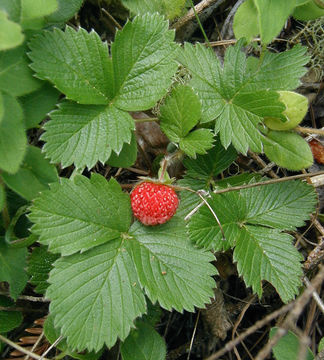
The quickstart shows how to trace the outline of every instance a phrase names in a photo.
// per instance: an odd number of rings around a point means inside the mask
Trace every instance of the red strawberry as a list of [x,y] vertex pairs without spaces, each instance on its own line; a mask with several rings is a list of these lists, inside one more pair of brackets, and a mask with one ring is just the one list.
[[146,181],[141,183],[134,188],[131,194],[131,204],[134,215],[137,219],[145,225],[153,225],[162,224],[170,220],[175,213],[179,202],[178,197],[173,188],[164,184],[149,182]]

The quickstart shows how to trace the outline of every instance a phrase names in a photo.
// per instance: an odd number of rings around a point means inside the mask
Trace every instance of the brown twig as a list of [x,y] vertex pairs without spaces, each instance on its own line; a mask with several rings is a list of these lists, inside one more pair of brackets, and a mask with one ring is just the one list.
[[324,129],[318,129],[314,128],[306,127],[297,126],[294,130],[301,133],[308,134],[317,134],[324,135]]
[[[190,9],[187,13],[172,25],[171,28],[175,29],[176,31],[178,30],[195,17],[194,9]],[[216,7],[217,6],[221,5],[225,0],[203,0],[194,7],[197,14],[198,14],[208,7],[214,4],[215,3],[217,3]]]

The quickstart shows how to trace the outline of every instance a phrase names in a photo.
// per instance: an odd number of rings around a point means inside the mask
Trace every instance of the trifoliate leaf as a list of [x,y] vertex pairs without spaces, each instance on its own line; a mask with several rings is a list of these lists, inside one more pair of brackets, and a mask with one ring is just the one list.
[[213,181],[215,177],[230,166],[237,156],[235,149],[231,145],[226,151],[224,148],[218,138],[216,142],[212,149],[208,151],[206,155],[201,155],[197,156],[197,161],[189,158],[184,159],[183,163],[187,170],[186,174],[191,178],[198,179],[206,181],[206,185]]
[[292,49],[278,53],[272,53],[268,51],[265,54],[261,64],[255,57],[248,57],[247,64],[248,76],[250,77],[250,81],[246,86],[247,90],[252,91],[261,89],[266,90],[266,89],[275,90],[293,90],[300,85],[300,79],[308,70],[303,66],[309,62],[309,57],[305,55],[307,48],[296,44]]
[[239,273],[243,278],[247,286],[252,286],[253,291],[260,297],[262,296],[262,280],[267,280],[275,287],[283,302],[287,302],[293,298],[298,292],[301,284],[302,270],[300,262],[303,258],[297,250],[292,244],[293,237],[276,229],[250,225],[246,225],[241,228],[236,240],[236,246],[234,250],[234,259],[237,263],[237,268]]
[[124,143],[123,147],[118,156],[115,152],[112,152],[111,156],[109,158],[106,163],[111,166],[114,167],[122,167],[124,168],[132,166],[135,162],[137,157],[137,143],[135,134],[133,132],[130,144],[126,143]]
[[0,238],[0,281],[7,281],[10,287],[10,295],[13,299],[17,299],[19,295],[24,288],[27,282],[28,278],[25,272],[26,263],[27,249],[25,248],[18,249],[12,248],[6,244],[3,238]]
[[57,104],[60,93],[51,85],[49,83],[45,83],[41,88],[27,95],[20,98],[19,100],[22,106],[24,113],[24,119],[25,127],[28,129],[35,127],[42,121],[51,110],[54,110],[56,104]]
[[[62,339],[55,347],[63,352],[67,356],[80,360],[96,360],[102,355],[102,351],[96,352],[92,352],[88,353],[86,352],[78,353],[71,350],[66,343],[66,339]],[[49,342],[52,344],[60,337],[60,329],[54,327],[54,318],[50,313],[46,318],[43,329],[44,329],[44,334]]]
[[40,235],[39,241],[44,244],[49,246],[50,252],[60,252],[64,255],[68,255],[79,251],[83,251],[114,239],[119,238],[120,234],[128,230],[131,220],[131,213],[130,200],[128,195],[122,192],[121,188],[113,178],[108,182],[105,178],[97,174],[92,174],[91,180],[78,174],[73,180],[61,179],[61,183],[52,184],[51,190],[44,192],[35,200],[31,209],[30,220],[35,223],[32,228],[33,233]]
[[189,86],[181,85],[176,87],[166,99],[165,103],[160,107],[160,126],[162,130],[172,142],[179,142],[183,138],[187,136],[189,132],[199,121],[201,117],[201,106],[199,98]]
[[[279,340],[276,344],[272,349],[274,355],[276,360],[287,360],[298,359],[299,350],[302,345],[299,339],[292,331],[288,331],[288,333],[279,339]],[[314,360],[314,356],[310,348],[308,346],[307,348],[305,360]],[[274,336],[278,329],[279,328],[273,327],[275,328],[271,328],[269,335],[270,339]]]
[[[218,250],[235,247],[234,256],[238,264],[239,271],[248,286],[252,286],[254,290],[260,297],[262,293],[261,280],[268,280],[277,290],[284,303],[292,298],[297,292],[300,282],[301,266],[299,252],[292,246],[290,237],[280,231],[285,230],[295,230],[297,226],[302,226],[315,208],[316,202],[316,196],[313,188],[305,183],[296,181],[294,182],[274,184],[220,194],[211,194],[211,199],[207,198],[208,203],[219,219],[225,234],[226,241],[222,240],[220,229],[211,211],[204,205],[192,217],[188,226],[190,238],[195,242],[203,247]],[[254,262],[247,260],[252,258],[251,254],[255,254]],[[287,266],[287,273],[282,272],[283,266]],[[281,243],[282,250],[278,251]]]
[[34,248],[34,249],[29,259],[27,272],[31,276],[30,283],[35,286],[34,291],[37,293],[44,294],[49,284],[47,282],[50,270],[54,267],[51,265],[58,259],[59,255],[57,254],[53,254],[48,252],[45,246]]
[[0,123],[0,168],[5,171],[12,174],[18,171],[18,169],[24,157],[27,140],[23,120],[23,115],[21,107],[15,98],[7,94],[3,93],[2,95],[4,108],[4,113],[2,121]]
[[263,122],[263,117],[271,115],[268,114],[277,114],[273,117],[283,118],[282,112],[285,107],[279,100],[279,96],[276,92],[269,90],[258,90],[250,91],[247,87],[252,78],[248,76],[247,67],[247,57],[239,50],[243,42],[239,42],[233,47],[229,47],[226,52],[223,69],[211,49],[205,47],[199,44],[195,47],[189,44],[185,44],[184,51],[179,55],[180,61],[192,72],[192,79],[191,84],[198,94],[202,103],[202,122],[207,122],[215,120],[215,129],[216,133],[220,132],[220,138],[223,145],[226,148],[232,143],[237,150],[243,153],[247,152],[248,148],[258,152],[262,151],[262,136],[259,130],[259,123]]
[[39,78],[50,81],[62,92],[70,99],[74,100],[82,104],[107,104],[112,99],[114,84],[113,85],[112,63],[109,57],[107,44],[102,42],[98,34],[92,30],[89,34],[86,30],[81,28],[77,31],[67,26],[65,32],[56,28],[51,32],[43,32],[32,39],[29,45],[31,50],[29,56],[33,62],[31,66]]
[[270,1],[266,0],[254,0],[254,4],[258,11],[258,15],[259,31],[261,38],[262,44],[268,44],[279,34],[288,18],[293,11],[296,5],[296,0],[287,0],[283,2],[280,0],[274,0]]
[[[239,7],[236,12],[234,16],[233,23],[233,29],[236,39],[239,39],[243,37],[247,40],[248,43],[252,41],[253,38],[259,34],[258,12],[256,6],[255,8],[254,0],[245,0]],[[245,21],[248,17],[249,21]]]
[[82,105],[67,101],[60,104],[59,109],[51,113],[51,121],[47,122],[44,127],[46,131],[40,138],[45,141],[44,150],[47,155],[55,163],[60,162],[63,168],[73,164],[78,168],[82,168],[86,166],[90,169],[99,161],[105,163],[111,154],[113,149],[119,155],[124,144],[131,142],[132,132],[135,127],[134,121],[128,113],[122,111],[111,105],[106,106]]
[[[18,327],[21,323],[23,319],[21,312],[16,311],[12,311],[8,309],[8,311],[4,310],[0,312],[0,334],[8,332]],[[9,299],[9,298],[2,296],[0,296],[0,307],[7,307],[9,308],[14,305],[14,302]],[[0,256],[1,258],[1,253]]]
[[0,51],[5,50],[7,50],[15,47],[19,45],[23,42],[24,38],[20,25],[8,19],[7,15],[4,11],[0,11]]
[[33,73],[30,68],[28,59],[26,55],[26,45],[23,45],[11,50],[4,51],[0,53],[0,89],[7,93],[11,94],[13,96],[21,96],[29,93],[38,89],[42,85],[41,81],[37,80],[33,75]]
[[161,14],[166,15],[169,19],[173,19],[175,17],[180,15],[182,10],[185,5],[186,0],[122,0],[123,5],[129,9],[132,13],[137,14],[153,13],[157,12]]
[[[73,350],[80,350],[99,351],[105,343],[109,348],[113,346],[118,338],[124,341],[133,325],[134,319],[146,311],[145,298],[140,288],[133,262],[127,249],[129,240],[118,238],[90,250],[83,254],[76,254],[57,260],[49,278],[50,285],[45,296],[51,299],[50,312],[55,318],[55,326],[61,328],[62,335],[67,338],[67,344]],[[121,215],[123,221],[125,216]]]
[[278,165],[289,170],[300,170],[307,168],[313,164],[313,156],[310,148],[308,144],[301,136],[294,132],[284,131],[269,131],[266,138],[263,139],[264,143],[264,152],[269,159],[274,162]]
[[186,153],[189,157],[196,158],[197,154],[202,155],[207,153],[207,151],[213,147],[214,139],[214,134],[208,129],[199,129],[190,133],[185,137],[180,140],[179,145],[180,149]]
[[117,32],[114,42],[111,47],[114,73],[114,92],[115,96],[114,105],[119,108],[128,111],[145,110],[151,108],[164,95],[171,84],[171,78],[177,69],[177,65],[174,60],[176,51],[178,48],[174,41],[174,32],[168,30],[168,22],[161,16],[157,14],[146,14],[142,16],[138,16],[131,22],[126,23],[123,30]]
[[3,173],[2,176],[6,185],[23,197],[28,200],[33,200],[37,196],[39,192],[48,189],[48,184],[54,182],[58,181],[57,169],[47,161],[39,148],[32,146],[28,146],[25,157],[17,173],[13,174]]
[[130,334],[122,344],[120,350],[121,350],[122,360],[165,360],[166,356],[166,345],[163,339],[154,329],[151,325],[139,321],[136,325],[136,329],[132,330]]
[[188,238],[185,229],[185,225],[182,219],[174,217],[171,221],[160,226],[152,227],[148,227],[136,222],[132,225],[130,233],[132,237],[129,241],[140,282],[150,300],[154,303],[158,301],[163,308],[170,310],[173,308],[179,311],[187,310],[194,311],[194,306],[199,307],[204,307],[210,300],[213,296],[214,281],[211,276],[216,274],[216,270],[209,262],[213,261],[214,257],[211,253],[194,247]]

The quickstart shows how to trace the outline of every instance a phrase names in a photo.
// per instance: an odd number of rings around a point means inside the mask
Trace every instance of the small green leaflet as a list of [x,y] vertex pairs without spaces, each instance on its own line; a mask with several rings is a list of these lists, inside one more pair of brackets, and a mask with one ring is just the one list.
[[306,141],[300,135],[295,132],[287,131],[269,131],[269,132],[263,141],[264,143],[264,152],[269,159],[274,162],[280,166],[285,168],[289,170],[299,170],[307,168],[313,164],[313,156],[310,147]]
[[[262,293],[261,280],[268,280],[277,290],[283,301],[287,302],[297,293],[301,275],[300,254],[292,245],[292,238],[281,231],[286,230],[294,230],[299,226],[304,225],[304,221],[308,219],[311,212],[315,210],[316,195],[312,187],[303,182],[297,181],[274,184],[220,194],[212,194],[208,202],[219,218],[225,233],[226,241],[222,240],[220,229],[209,209],[205,206],[201,207],[197,213],[193,215],[188,225],[190,238],[195,242],[205,248],[219,250],[235,247],[234,252],[234,258],[237,262],[239,271],[248,286],[252,286],[253,290],[261,297]],[[277,251],[280,247],[286,251]]]
[[31,201],[37,196],[39,192],[48,189],[48,184],[54,182],[58,181],[57,169],[47,161],[39,148],[32,146],[28,146],[26,154],[22,163],[18,171],[14,174],[3,173],[2,176],[4,181],[7,186],[24,198]]
[[175,88],[167,98],[164,104],[160,108],[160,125],[163,132],[168,136],[171,141],[179,143],[179,148],[192,158],[196,158],[197,154],[205,154],[208,149],[212,148],[213,144],[213,133],[208,129],[200,129],[189,132],[193,127],[197,125],[201,117],[201,105],[198,97],[189,86],[180,85]]
[[0,11],[0,51],[7,50],[15,47],[19,45],[23,42],[24,38],[21,27],[17,24],[16,23],[9,20],[6,13],[4,11]]
[[0,124],[0,169],[12,174],[17,172],[25,154],[27,142],[23,120],[23,113],[20,105],[15,98],[7,94],[3,93],[2,96],[3,100],[4,112],[3,118]]
[[122,341],[127,337],[135,319],[146,311],[145,297],[140,288],[133,262],[128,251],[128,240],[117,238],[94,248],[82,254],[76,254],[61,258],[55,262],[54,267],[50,274],[49,283],[51,284],[47,290],[46,295],[51,300],[50,311],[55,317],[54,324],[61,329],[61,333],[66,337],[68,346],[73,350],[81,351],[85,349],[99,351],[105,343],[109,348],[113,346],[119,337]]
[[45,19],[47,23],[62,23],[66,22],[73,17],[74,13],[75,15],[81,7],[83,2],[83,0],[68,0],[70,1],[62,0],[57,0],[58,4],[58,6],[57,10],[49,15],[47,15]]
[[195,248],[187,237],[183,220],[175,216],[172,220],[167,223],[160,226],[152,227],[145,226],[136,221],[132,226],[130,232],[131,237],[130,245],[140,282],[150,300],[154,303],[158,301],[163,308],[170,310],[173,308],[178,311],[186,310],[190,311],[194,311],[194,306],[203,307],[208,303],[213,296],[213,288],[215,284],[211,276],[216,274],[216,270],[209,262],[213,261],[213,255],[209,252]]
[[106,106],[100,105],[83,105],[68,101],[59,104],[59,109],[51,113],[52,120],[46,123],[44,127],[46,131],[40,138],[47,143],[43,147],[45,152],[51,159],[53,163],[61,162],[62,167],[66,167],[74,163],[77,168],[82,168],[86,166],[90,169],[99,161],[105,163],[113,151],[118,154],[122,151],[123,145],[131,143],[132,133],[135,128],[134,121],[128,113],[118,109],[111,105]]
[[121,350],[122,360],[165,360],[166,356],[166,345],[162,337],[156,332],[152,326],[146,323],[142,322],[137,322],[136,329],[132,330],[130,334],[122,344],[120,350]]
[[59,256],[58,254],[52,254],[47,251],[47,247],[42,246],[40,247],[35,247],[29,259],[27,273],[31,276],[30,283],[35,286],[34,291],[41,294],[45,293],[46,290],[49,284],[47,283],[49,273],[55,260],[57,260]]
[[108,182],[105,178],[97,174],[92,174],[91,179],[85,177],[80,175],[75,176],[73,180],[60,179],[61,183],[52,184],[51,189],[42,193],[33,203],[29,217],[31,221],[35,223],[32,228],[32,232],[40,236],[39,242],[49,246],[50,252],[60,252],[64,255],[68,255],[76,252],[83,251],[120,237],[120,234],[128,230],[131,220],[131,211],[129,195],[122,192],[121,188],[117,182],[113,179]]
[[198,94],[202,103],[202,122],[209,122],[215,120],[215,131],[220,133],[220,137],[222,144],[226,149],[231,142],[237,150],[245,154],[249,148],[257,152],[262,152],[262,135],[259,130],[264,117],[276,113],[276,117],[283,118],[282,112],[285,106],[279,101],[278,94],[274,91],[284,87],[287,89],[294,85],[299,83],[299,77],[306,71],[303,67],[308,58],[304,56],[305,50],[300,47],[280,54],[275,54],[266,53],[263,62],[257,66],[255,58],[251,57],[247,58],[240,49],[243,42],[239,41],[236,45],[228,48],[226,52],[223,68],[211,49],[198,44],[196,46],[186,43],[183,50],[179,55],[179,61],[189,69],[192,74],[191,85]]
[[27,249],[25,248],[18,249],[12,248],[5,243],[4,238],[0,238],[0,281],[5,281],[9,283],[10,289],[10,295],[13,299],[17,299],[19,294],[21,293],[25,286],[27,282],[28,278],[25,272],[26,263]]

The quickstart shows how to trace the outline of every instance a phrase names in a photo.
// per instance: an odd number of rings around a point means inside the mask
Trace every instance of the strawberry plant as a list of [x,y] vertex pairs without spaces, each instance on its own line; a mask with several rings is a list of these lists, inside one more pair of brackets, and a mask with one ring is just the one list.
[[[230,253],[238,275],[261,301],[268,283],[283,303],[288,303],[301,293],[304,255],[295,244],[298,228],[304,226],[316,209],[317,197],[313,186],[302,179],[276,181],[254,171],[246,171],[232,175],[230,171],[251,154],[273,162],[278,171],[300,171],[313,165],[313,156],[307,141],[297,129],[307,112],[308,99],[296,92],[309,60],[304,46],[296,45],[285,51],[275,53],[265,48],[280,31],[289,15],[295,14],[304,3],[290,0],[279,10],[277,2],[247,1],[240,6],[235,16],[234,31],[237,37],[246,37],[227,47],[222,61],[207,44],[177,43],[167,18],[172,20],[185,13],[185,1],[122,1],[131,16],[115,34],[113,41],[103,41],[103,34],[66,22],[81,8],[82,1],[0,1],[0,29],[11,35],[0,39],[0,219],[0,276],[1,286],[0,309],[0,333],[7,333],[21,324],[22,313],[12,310],[13,304],[23,292],[43,295],[50,303],[43,332],[50,343],[54,343],[65,357],[98,359],[104,350],[119,347],[122,359],[166,359],[166,344],[155,328],[161,317],[161,311],[194,312],[212,302],[219,282],[218,256]],[[162,166],[157,172],[150,163],[148,174],[160,179],[145,178],[136,186],[133,178],[119,180],[122,169],[140,172],[142,149],[137,123],[155,121],[169,144],[164,148],[162,158],[149,159]],[[260,53],[247,54],[246,43],[259,33],[261,37]],[[168,172],[179,164],[184,165],[171,182]],[[242,18],[251,13],[254,17],[249,27],[242,27]],[[274,23],[267,15],[268,5],[280,21]],[[134,113],[139,113],[147,115],[139,120]]]

